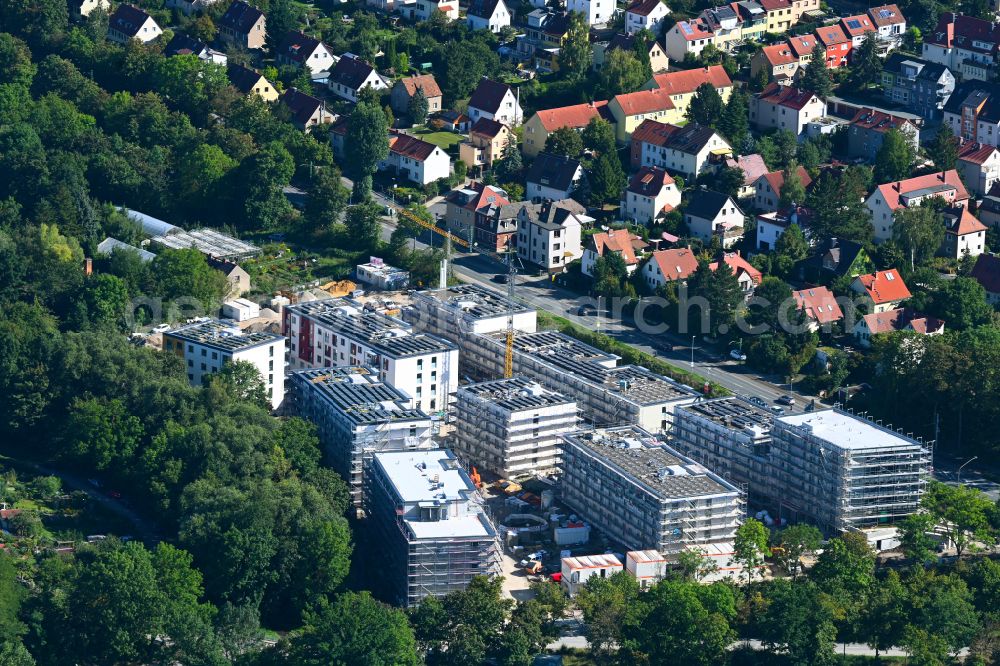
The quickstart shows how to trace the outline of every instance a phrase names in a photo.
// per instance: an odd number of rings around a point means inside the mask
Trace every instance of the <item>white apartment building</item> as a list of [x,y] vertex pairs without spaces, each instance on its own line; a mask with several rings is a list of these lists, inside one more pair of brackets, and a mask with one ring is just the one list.
[[578,12],[583,14],[587,21],[588,25],[594,26],[607,24],[613,16],[616,6],[614,0],[567,0],[567,10],[570,12]]
[[662,215],[679,206],[681,201],[681,194],[672,177],[663,169],[656,167],[642,167],[633,177],[623,194],[621,214],[624,218],[643,224],[651,224]]
[[540,266],[552,273],[563,272],[568,264],[582,256],[581,234],[583,225],[594,220],[585,214],[586,209],[575,201],[571,200],[548,201],[538,204],[525,204],[518,213],[517,218],[518,227],[516,248],[518,256],[524,261]]
[[201,386],[209,375],[220,371],[226,363],[238,361],[249,362],[256,368],[262,377],[272,409],[277,409],[282,403],[284,396],[285,339],[279,335],[271,333],[244,333],[235,323],[210,320],[183,326],[163,333],[163,350],[177,355],[185,361],[189,381],[194,386]]
[[626,7],[625,33],[629,35],[635,34],[645,29],[650,31],[659,39],[661,29],[665,19],[670,13],[669,7],[660,0],[635,0]]
[[771,83],[761,92],[752,97],[750,103],[750,124],[762,132],[774,129],[789,131],[799,137],[803,136],[806,125],[811,121],[826,116],[827,108],[826,102],[813,93],[790,86],[782,86],[776,83]]
[[333,367],[298,371],[290,375],[290,402],[298,415],[314,423],[327,461],[347,481],[353,505],[361,507],[364,463],[375,452],[433,449],[432,418],[423,411],[408,406],[409,398],[400,391],[381,381],[374,369],[361,367]]
[[521,376],[467,385],[460,388],[456,396],[455,450],[467,463],[505,478],[514,478],[555,471],[559,460],[561,435],[577,429],[577,407],[575,401],[543,387],[536,381]]
[[321,367],[362,366],[376,368],[381,380],[404,393],[409,398],[408,407],[434,413],[445,410],[458,385],[458,348],[455,344],[433,336],[414,332],[410,325],[401,320],[372,311],[353,301],[333,298],[284,306],[282,332],[289,340],[289,367],[294,370]]

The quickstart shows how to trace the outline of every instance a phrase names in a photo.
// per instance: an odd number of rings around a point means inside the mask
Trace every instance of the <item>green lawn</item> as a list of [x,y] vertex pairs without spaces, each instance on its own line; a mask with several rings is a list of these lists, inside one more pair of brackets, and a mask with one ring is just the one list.
[[423,140],[436,145],[447,151],[450,147],[459,143],[463,140],[462,136],[456,133],[445,131],[436,131],[426,128],[421,129],[413,129],[412,134],[419,137]]

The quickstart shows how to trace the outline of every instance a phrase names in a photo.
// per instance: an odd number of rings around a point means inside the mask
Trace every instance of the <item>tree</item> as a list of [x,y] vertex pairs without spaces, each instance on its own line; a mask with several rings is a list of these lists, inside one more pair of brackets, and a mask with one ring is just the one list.
[[855,167],[850,167],[839,175],[831,171],[824,172],[810,188],[806,198],[806,206],[812,210],[811,230],[814,240],[823,241],[833,238],[846,239],[861,243],[865,243],[871,239],[873,233],[869,215],[863,203],[868,191],[868,182]]
[[978,630],[979,622],[973,602],[972,594],[965,582],[956,574],[941,575],[929,569],[914,568],[905,582],[909,607],[909,631],[916,630],[937,638],[951,652],[956,652],[969,644]]
[[[744,302],[744,294],[730,265],[720,258],[713,271],[707,262],[700,262],[698,267],[689,280],[688,286],[690,295],[704,297],[708,301],[709,329],[701,332],[711,335],[724,334],[733,328],[737,312]],[[692,332],[701,327],[695,322],[689,322]]]
[[828,97],[832,91],[832,79],[831,74],[826,64],[826,49],[818,40],[811,52],[811,58],[801,78],[800,83],[801,88],[811,92],[822,98]]
[[734,554],[732,559],[742,567],[746,576],[747,583],[752,582],[754,576],[763,565],[765,556],[768,551],[768,531],[764,524],[750,517],[736,531],[733,548]]
[[0,33],[0,84],[17,84],[27,88],[31,86],[37,69],[32,62],[32,55],[26,43],[22,40],[7,33]]
[[443,62],[441,85],[446,104],[451,104],[468,96],[484,76],[488,75],[499,69],[499,55],[483,40],[468,39],[449,43]]
[[418,87],[408,104],[408,114],[412,124],[422,124],[426,122],[428,114],[429,106],[427,98],[422,87]]
[[604,153],[596,161],[591,171],[589,181],[592,200],[597,203],[612,203],[620,200],[621,194],[627,183],[627,178],[616,153]]
[[898,523],[901,547],[905,556],[919,564],[923,565],[931,563],[936,560],[935,549],[937,542],[929,535],[936,523],[934,516],[929,513],[914,513],[906,517]]
[[5,32],[23,37],[29,45],[35,48],[59,39],[69,24],[68,4],[57,0],[7,0],[0,4],[0,24]]
[[376,248],[380,240],[381,234],[381,222],[379,206],[371,203],[352,206],[348,211],[345,220],[349,236],[357,248],[364,250],[371,250]]
[[66,430],[68,453],[97,471],[117,470],[125,465],[138,449],[146,433],[140,419],[129,413],[124,403],[120,399],[92,398],[76,398],[70,407]]
[[978,326],[987,324],[993,320],[995,313],[989,304],[985,290],[979,282],[972,278],[958,276],[949,282],[932,296],[928,311],[946,322],[949,328],[958,331],[968,330]]
[[588,122],[582,133],[583,144],[586,149],[598,155],[606,153],[616,153],[617,148],[614,125],[604,119],[596,116]]
[[270,409],[270,401],[264,380],[260,372],[254,364],[245,360],[236,360],[224,364],[221,370],[207,377],[207,382],[213,390],[224,392],[234,400],[245,401],[266,409]]
[[875,557],[868,544],[864,534],[850,531],[828,541],[810,573],[810,579],[816,583],[818,587],[830,596],[833,602],[841,611],[841,616],[846,618],[855,617],[875,583]]
[[893,239],[909,257],[911,270],[932,258],[939,248],[944,237],[944,225],[941,213],[941,206],[939,201],[932,199],[922,202],[919,206],[901,207],[894,214],[893,229]]
[[737,148],[742,145],[745,138],[749,133],[749,97],[742,87],[733,90],[718,122],[717,128],[733,147]]
[[715,127],[722,117],[724,106],[720,95],[711,83],[706,82],[699,85],[689,105],[685,116],[689,122],[708,127]]
[[503,627],[510,614],[512,601],[501,597],[502,578],[474,577],[465,590],[453,592],[440,599],[426,597],[411,613],[411,620],[416,638],[426,655],[426,660],[429,665],[459,664],[472,666],[483,663],[488,656],[499,651]]
[[954,544],[959,558],[977,542],[995,543],[995,531],[989,519],[996,507],[980,490],[963,485],[951,486],[940,482],[932,481],[927,492],[921,499],[921,505],[933,515],[943,527],[950,541]]
[[124,280],[116,276],[104,273],[91,276],[85,284],[84,300],[86,305],[87,324],[99,328],[107,327],[118,332],[124,332],[128,327],[127,317],[130,301],[127,285]]
[[378,163],[386,157],[389,151],[387,119],[380,106],[359,101],[348,120],[348,130],[345,140],[345,153],[353,174],[359,177],[370,176],[375,173]]
[[620,49],[614,49],[606,52],[604,64],[598,73],[598,84],[603,96],[610,98],[616,95],[638,91],[652,76],[648,63],[641,62],[633,52]]
[[271,0],[268,6],[267,21],[266,44],[268,50],[273,57],[277,55],[281,46],[281,42],[289,32],[299,29],[299,14],[294,3],[289,0]]
[[882,144],[876,155],[874,175],[877,182],[884,183],[901,180],[910,177],[916,157],[914,146],[908,135],[894,128],[885,133]]
[[957,162],[958,152],[958,141],[951,129],[950,126],[943,124],[940,128],[933,141],[926,146],[927,153],[933,162],[936,170],[941,171],[947,171],[955,168]]
[[582,12],[570,12],[568,26],[565,38],[560,49],[558,61],[560,72],[573,81],[583,80],[593,63],[592,48],[590,41],[590,29],[586,18]]
[[210,43],[214,41],[217,35],[218,31],[211,17],[204,13],[195,20],[191,27],[191,36],[203,42]]
[[628,275],[625,261],[621,254],[616,252],[605,252],[595,263],[593,271],[594,284],[593,291],[606,298],[625,297],[634,296],[634,292],[629,291]]
[[775,256],[772,265],[773,270],[781,277],[789,276],[795,264],[807,257],[809,248],[808,242],[799,224],[791,224],[775,243]]
[[639,596],[639,587],[635,579],[623,572],[619,572],[607,578],[590,577],[575,601],[582,612],[586,626],[586,635],[593,651],[599,655],[608,655],[622,642],[626,621]]
[[310,181],[309,190],[309,196],[306,203],[305,216],[310,222],[312,229],[320,229],[329,227],[339,220],[347,205],[350,193],[343,184],[340,169],[330,168],[317,171]]
[[523,163],[521,154],[518,148],[515,135],[511,133],[506,144],[501,152],[499,159],[494,163],[493,168],[496,176],[501,182],[516,181],[520,180]]
[[705,556],[704,552],[695,547],[682,550],[677,556],[677,565],[682,579],[684,580],[697,582],[718,570],[718,565]]
[[194,299],[196,305],[200,307],[203,313],[214,311],[223,297],[229,291],[229,284],[223,274],[208,265],[204,255],[196,249],[165,249],[160,251],[151,263],[151,270],[160,294],[166,299]]
[[574,128],[566,126],[558,129],[548,135],[545,143],[544,152],[555,155],[574,158],[579,157],[583,151],[583,140],[580,134]]
[[779,206],[783,207],[788,207],[794,204],[800,205],[805,202],[806,194],[805,188],[799,170],[799,164],[793,159],[787,165],[783,173],[783,181],[779,195]]
[[763,643],[771,649],[782,648],[787,652],[791,664],[816,666],[835,663],[834,644],[837,634],[832,606],[813,582],[807,580],[791,581],[778,579],[772,582],[766,595],[768,604],[759,625]]
[[304,629],[291,639],[288,654],[288,662],[307,666],[325,666],[329,664],[356,664],[364,666],[415,666],[420,663],[413,632],[403,611],[378,602],[367,592],[348,592],[337,596],[331,603],[323,599],[316,609],[306,614]]
[[890,570],[883,579],[879,580],[865,600],[857,624],[861,636],[869,647],[876,650],[876,659],[880,652],[901,644],[907,623],[909,603],[907,592],[896,571]]
[[883,63],[878,53],[876,33],[871,31],[866,33],[860,46],[852,51],[847,83],[850,88],[857,92],[862,92],[871,85],[878,83],[883,69]]
[[819,529],[812,525],[802,523],[790,526],[775,534],[774,543],[782,549],[778,559],[787,572],[794,577],[798,574],[800,556],[817,550],[822,543],[822,534]]
[[707,186],[714,190],[725,194],[735,199],[739,199],[739,191],[743,188],[746,175],[743,170],[738,167],[730,167],[724,165],[711,175],[705,174],[704,177]]
[[773,134],[764,137],[757,143],[757,148],[769,169],[774,170],[782,170],[795,158],[799,144],[796,137],[791,131],[782,130]]

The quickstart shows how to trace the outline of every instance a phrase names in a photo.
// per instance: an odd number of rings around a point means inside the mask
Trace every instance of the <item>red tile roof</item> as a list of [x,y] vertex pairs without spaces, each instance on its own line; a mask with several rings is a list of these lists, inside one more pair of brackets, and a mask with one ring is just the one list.
[[948,233],[959,236],[987,231],[987,227],[970,212],[968,208],[963,206],[959,211],[954,211],[958,214],[954,224],[949,225],[946,229]]
[[810,56],[813,49],[817,43],[815,36],[811,34],[807,35],[796,36],[788,38],[787,43],[793,52],[800,58]]
[[859,15],[851,16],[841,18],[839,25],[845,33],[852,37],[860,36],[868,32],[875,32],[878,28],[869,17],[863,13]]
[[626,116],[632,116],[646,113],[669,110],[675,108],[671,98],[671,93],[661,89],[654,89],[619,95],[613,99],[619,104]]
[[710,67],[664,73],[655,75],[654,79],[658,87],[675,95],[680,94],[692,93],[703,83],[710,83],[715,89],[733,86],[732,82],[725,70],[721,65],[708,66]]
[[851,39],[839,25],[821,27],[814,32],[819,39],[826,47],[851,41]]
[[995,294],[1000,294],[1000,256],[992,254],[984,254],[978,256],[975,264],[969,276],[978,281],[988,293]]
[[[733,274],[738,278],[742,273],[746,273],[751,279],[754,285],[759,285],[762,280],[762,276],[761,272],[743,258],[739,252],[724,252],[721,258],[732,270]],[[721,262],[717,261],[709,264],[709,268],[714,271],[718,269]]]
[[647,197],[654,197],[658,195],[664,186],[668,186],[674,184],[674,179],[663,169],[656,167],[642,167],[632,178],[628,186],[628,191]]
[[774,105],[800,110],[817,97],[814,93],[789,86],[782,86],[776,83],[772,82],[759,94],[759,99]]
[[422,89],[426,98],[442,97],[442,92],[433,75],[431,74],[425,74],[423,75],[413,76],[404,78],[399,81],[405,88],[409,96],[413,96],[416,92],[418,88]]
[[686,41],[692,41],[700,39],[712,38],[713,34],[706,24],[699,19],[689,21],[678,21],[677,26],[678,30]]
[[900,24],[905,24],[905,18],[897,5],[892,4],[869,8],[868,15],[876,25],[881,26]]
[[820,324],[832,323],[843,318],[843,313],[832,292],[826,286],[819,286],[792,292],[800,310],[803,310],[807,318]]
[[764,56],[772,67],[798,62],[799,58],[791,49],[787,42],[764,47],[762,50]]
[[761,154],[751,154],[749,155],[741,155],[737,159],[727,158],[725,163],[727,167],[741,169],[744,173],[744,185],[754,185],[759,178],[769,172]]
[[470,134],[476,134],[490,138],[494,138],[503,132],[506,126],[502,123],[482,117],[469,129]]
[[[763,175],[762,178],[764,178],[774,193],[779,195],[784,182],[784,175],[783,171],[775,171]],[[803,187],[809,187],[812,182],[812,180],[805,168],[799,165],[797,172]]]
[[629,4],[626,10],[629,13],[643,16],[647,16],[651,13],[661,4],[660,0],[636,0]]
[[912,125],[911,121],[905,118],[883,112],[866,107],[858,110],[851,121],[851,125],[884,133],[892,129],[899,129],[906,125]]
[[948,185],[955,189],[955,201],[969,200],[969,196],[956,170],[952,169],[944,172],[938,172],[901,181],[879,185],[878,190],[890,209],[894,211],[901,206],[900,200],[901,196],[915,191],[940,185]]
[[877,305],[902,301],[912,296],[896,268],[871,274],[861,275],[856,278],[872,301]]
[[633,265],[637,263],[637,259],[633,245],[634,240],[641,240],[641,238],[632,234],[626,229],[613,229],[606,232],[601,232],[594,234],[591,238],[595,251],[598,256],[603,256],[605,249],[620,253],[624,258],[626,265]]
[[994,146],[971,141],[964,141],[959,145],[958,159],[964,161],[980,165],[984,164],[998,149]]
[[880,313],[874,313],[862,316],[871,335],[881,334],[910,328],[919,334],[932,334],[941,331],[945,323],[937,318],[924,316],[908,308],[899,308]]
[[698,262],[693,252],[688,248],[671,249],[654,251],[651,260],[655,262],[667,282],[687,279],[698,267]]
[[790,8],[791,4],[791,0],[759,0],[759,4],[768,12]]
[[476,196],[471,198],[462,207],[471,211],[477,211],[486,206],[503,206],[511,203],[500,191],[482,183],[473,181],[464,189],[470,189],[476,192]]
[[391,152],[420,161],[426,160],[434,151],[437,146],[410,135],[399,133],[392,133],[389,138],[390,148]]
[[578,129],[585,127],[594,117],[602,117],[602,113],[608,102],[604,100],[594,102],[537,111],[540,122],[547,131],[551,132],[563,127]]

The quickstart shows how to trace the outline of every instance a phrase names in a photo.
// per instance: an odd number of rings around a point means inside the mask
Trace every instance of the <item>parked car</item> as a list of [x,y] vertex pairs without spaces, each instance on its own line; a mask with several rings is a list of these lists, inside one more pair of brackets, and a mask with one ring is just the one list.
[[768,403],[764,400],[758,396],[752,396],[748,398],[749,402],[759,407],[766,408]]
[[592,305],[586,304],[580,306],[577,311],[577,316],[591,316],[598,314],[597,308]]
[[747,357],[741,350],[737,349],[732,349],[730,352],[730,357],[738,361],[746,361]]
[[770,411],[776,415],[780,416],[785,414],[785,410],[782,406],[774,405],[770,407]]
[[775,402],[782,405],[793,406],[795,403],[794,398],[786,394],[781,396],[775,400]]
[[508,280],[508,274],[504,273],[500,273],[495,275],[490,279],[495,283],[502,284],[506,284]]
[[152,333],[161,333],[170,330],[171,326],[165,323],[156,326],[152,328]]

